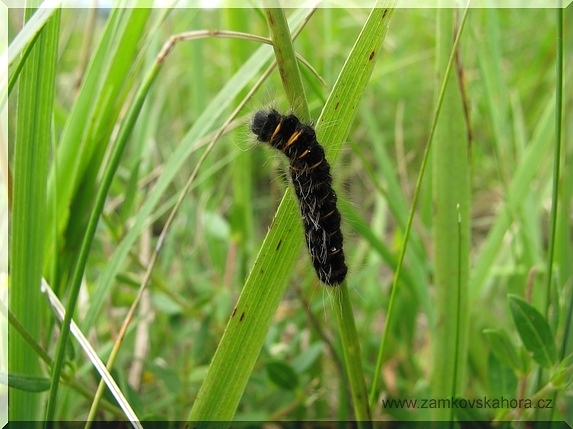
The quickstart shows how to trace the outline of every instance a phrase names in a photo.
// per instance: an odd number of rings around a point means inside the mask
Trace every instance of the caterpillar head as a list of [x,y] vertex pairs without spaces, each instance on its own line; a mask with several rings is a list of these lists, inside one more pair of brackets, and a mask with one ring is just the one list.
[[251,125],[251,130],[257,137],[259,141],[264,142],[269,142],[270,139],[277,126],[280,122],[281,116],[276,110],[272,109],[269,112],[262,110],[256,112],[253,118]]

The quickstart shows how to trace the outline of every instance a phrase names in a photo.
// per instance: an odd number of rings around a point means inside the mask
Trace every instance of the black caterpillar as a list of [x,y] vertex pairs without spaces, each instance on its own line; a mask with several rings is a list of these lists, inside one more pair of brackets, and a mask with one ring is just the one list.
[[326,159],[323,147],[317,141],[315,131],[310,125],[304,125],[294,114],[282,115],[272,108],[270,111],[259,111],[255,114],[250,128],[259,141],[268,143],[285,154],[289,158],[292,181],[299,203],[304,225],[307,246],[316,272],[321,281],[330,286],[335,286],[343,282],[347,273],[343,249],[343,238],[340,227],[341,217],[336,205],[337,197],[332,187],[332,180],[329,164]]

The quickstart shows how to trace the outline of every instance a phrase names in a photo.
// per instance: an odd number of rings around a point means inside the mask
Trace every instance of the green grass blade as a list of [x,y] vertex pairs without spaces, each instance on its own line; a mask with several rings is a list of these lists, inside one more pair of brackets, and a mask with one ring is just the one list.
[[[556,141],[554,152],[554,167],[550,241],[550,245],[547,269],[548,273],[546,297],[546,317],[549,317],[550,292],[552,288],[553,270],[555,266],[561,267],[559,271],[564,284],[571,283],[566,280],[571,278],[567,272],[568,268],[567,259],[560,257],[563,252],[559,251],[564,247],[558,243],[562,240],[571,246],[571,242],[561,237],[568,237],[567,222],[560,222],[563,213],[567,213],[567,196],[572,194],[566,190],[567,186],[560,186],[560,165],[562,161],[563,127],[564,123],[563,116],[564,66],[564,11],[560,7],[557,11],[557,40],[556,79],[556,110],[555,121],[556,133],[555,137]],[[573,327],[573,298],[568,305],[564,306],[565,318],[565,327],[559,352],[559,358],[563,360],[567,352],[567,344],[569,340],[569,333]],[[552,398],[555,402],[559,392],[555,392]],[[567,181],[565,176],[562,183],[571,183],[571,180]],[[554,409],[551,409],[551,420],[553,420]],[[560,201],[561,207],[557,206]]]
[[[441,111],[436,127],[432,149],[433,163],[433,200],[434,214],[433,219],[435,307],[433,338],[432,396],[436,398],[459,396],[466,367],[467,344],[468,310],[468,280],[470,237],[470,195],[469,146],[458,77],[455,73],[446,74],[452,51],[456,49],[452,39],[456,27],[455,18],[456,10],[438,9],[437,29],[436,88],[443,84],[443,80],[447,82]],[[433,418],[437,420],[448,420],[454,418],[452,409],[442,408],[434,410]]]
[[[23,327],[40,343],[40,327],[42,320],[44,301],[40,291],[42,273],[46,204],[46,192],[53,107],[60,15],[58,11],[47,23],[29,55],[20,77],[18,107],[18,130],[15,143],[11,254],[10,259],[10,309]],[[38,377],[41,373],[38,355],[32,351],[25,341],[11,327],[9,338],[9,371]],[[34,420],[40,418],[39,412],[40,396],[19,390],[10,389],[9,420]],[[28,8],[25,14],[29,18],[34,11]]]
[[283,9],[280,9],[280,2],[273,0],[268,0],[265,12],[269,26],[274,51],[286,96],[290,105],[301,121],[306,122],[310,122],[310,116],[304,88],[302,82],[291,39],[291,35]]
[[560,170],[562,155],[562,146],[563,104],[563,93],[564,87],[563,74],[564,70],[563,49],[563,9],[559,8],[557,15],[557,40],[556,77],[555,120],[555,140],[553,164],[552,199],[550,218],[549,247],[547,261],[547,272],[545,313],[548,317],[551,302],[550,298],[551,294],[554,267],[555,251],[559,196],[560,194]]
[[[260,350],[271,320],[282,297],[301,247],[303,235],[296,202],[289,187],[282,201],[245,286],[234,310],[189,417],[189,421],[218,420],[228,421],[232,418]],[[350,129],[358,103],[364,91],[383,40],[392,11],[381,7],[373,10],[338,79],[317,123],[316,131],[318,140],[324,145],[328,158],[334,162]],[[334,305],[344,347],[357,420],[366,420],[370,418],[356,332],[346,289],[336,292],[339,299]],[[221,380],[233,380],[233,384],[222,383]],[[345,283],[340,288],[348,288]],[[324,126],[332,123],[336,126]]]
[[[150,13],[150,9],[113,9],[100,42],[93,56],[79,93],[66,123],[57,150],[57,157],[50,175],[48,190],[48,201],[54,201],[57,209],[47,211],[47,219],[48,225],[46,243],[46,257],[49,258],[57,252],[56,245],[77,249],[81,246],[82,234],[73,234],[74,231],[85,231],[96,192],[98,175],[122,102],[126,98],[138,50]],[[61,254],[62,266],[59,274],[64,276],[75,262],[76,252]],[[58,293],[60,279],[48,277]],[[57,242],[53,239],[54,227],[57,235]],[[72,231],[65,238],[66,231]]]
[[[450,55],[445,68],[440,85],[440,89],[436,101],[436,105],[429,134],[416,184],[412,204],[408,216],[402,247],[400,253],[397,269],[394,277],[388,309],[387,320],[378,353],[376,368],[370,394],[370,402],[372,406],[376,398],[378,386],[378,381],[381,369],[386,345],[391,326],[394,322],[395,314],[394,305],[397,293],[397,287],[400,277],[408,243],[414,215],[416,209],[425,172],[437,127],[439,121],[446,92],[454,61],[454,55],[459,45],[460,35],[466,21],[468,9],[466,9],[460,23],[459,30],[453,44],[450,48]],[[460,218],[456,208],[456,226]],[[454,243],[461,243],[457,239]],[[460,281],[459,275],[457,280]],[[459,271],[459,264],[457,268]]]
[[8,51],[3,53],[2,56],[6,55],[7,65],[14,68],[11,71],[8,85],[5,87],[3,81],[0,87],[2,92],[0,94],[0,109],[4,107],[8,96],[11,92],[19,76],[21,70],[27,59],[28,54],[45,24],[58,8],[60,4],[53,4],[51,8],[42,7],[36,10],[33,16],[28,19],[22,29],[10,44]]
[[19,59],[21,53],[25,50],[27,45],[34,40],[51,17],[57,10],[58,4],[54,4],[49,8],[43,7],[36,10],[33,16],[31,16],[29,20],[27,20],[25,25],[12,42],[9,47],[8,56],[8,64],[9,66],[13,65],[15,61]]

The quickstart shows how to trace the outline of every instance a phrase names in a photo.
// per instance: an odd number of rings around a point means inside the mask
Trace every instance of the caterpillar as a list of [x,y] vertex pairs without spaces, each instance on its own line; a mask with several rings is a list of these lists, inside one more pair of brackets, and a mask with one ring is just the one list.
[[266,111],[262,110],[255,113],[251,125],[251,130],[257,137],[258,141],[267,143],[285,154],[289,159],[292,182],[298,200],[304,228],[307,247],[315,270],[320,281],[332,287],[343,283],[347,273],[343,248],[343,236],[340,228],[341,216],[337,208],[337,197],[332,187],[332,177],[330,173],[330,166],[325,157],[324,149],[317,141],[313,126],[304,124],[293,114],[283,115],[275,110]]

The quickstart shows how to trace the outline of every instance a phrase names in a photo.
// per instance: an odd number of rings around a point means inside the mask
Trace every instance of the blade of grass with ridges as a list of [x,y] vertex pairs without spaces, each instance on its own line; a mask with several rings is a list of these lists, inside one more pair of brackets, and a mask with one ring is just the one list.
[[[94,54],[81,88],[69,116],[57,149],[57,159],[51,172],[48,188],[48,201],[55,201],[57,212],[49,209],[47,216],[46,258],[50,258],[57,250],[57,245],[53,239],[55,227],[58,240],[61,240],[65,231],[83,231],[90,214],[76,212],[70,217],[71,208],[78,193],[79,186],[84,186],[78,197],[83,199],[82,204],[75,204],[74,207],[90,211],[95,197],[97,176],[108,142],[119,112],[122,100],[126,98],[129,75],[133,70],[138,47],[141,42],[150,13],[150,9],[113,9],[100,42]],[[67,248],[80,248],[82,237],[74,237],[76,247],[67,242]],[[66,265],[73,264],[74,256],[64,254],[60,258],[70,258]],[[59,284],[54,284],[55,291],[59,292]]]
[[[45,232],[46,193],[55,82],[55,76],[58,45],[60,12],[57,11],[43,29],[30,53],[22,71],[19,82],[17,113],[18,117],[14,159],[14,183],[10,259],[10,288],[9,303],[11,311],[25,329],[39,342],[40,328],[44,305],[40,290],[42,273],[44,236]],[[39,357],[15,331],[10,328],[9,343],[9,372],[40,376]],[[39,395],[10,388],[9,420],[39,420],[41,416],[39,407],[41,399]],[[26,9],[25,13],[27,20],[34,14],[34,9]]]
[[7,82],[3,80],[9,76],[2,76],[2,80],[0,80],[0,108],[3,108],[19,76],[21,70],[26,60],[31,48],[35,42],[42,28],[57,9],[59,6],[60,1],[55,1],[48,6],[44,3],[25,24],[12,41],[7,51],[2,52],[2,57],[0,63],[5,64],[9,67],[14,66]]
[[[195,423],[207,420],[228,421],[232,419],[249,376],[258,356],[271,320],[282,297],[302,246],[302,227],[293,193],[289,187],[282,201],[226,329],[189,417],[189,421]],[[334,163],[352,124],[358,103],[364,91],[387,30],[387,25],[393,11],[380,7],[373,10],[340,75],[317,123],[316,131],[318,140],[324,145],[328,158]],[[340,300],[334,305],[340,330],[355,407],[356,418],[364,421],[370,418],[356,332],[347,290],[334,292]],[[300,100],[300,94],[287,82],[285,89],[289,100]],[[233,380],[233,384],[222,383],[221,380]],[[337,125],[329,127],[323,125],[333,123]],[[345,283],[340,288],[348,288]],[[301,108],[294,104],[293,109]]]
[[294,50],[291,39],[291,35],[284,12],[280,7],[280,2],[277,0],[266,0],[265,3],[266,8],[265,13],[273,43],[273,47],[285,93],[291,107],[300,120],[306,123],[310,121],[310,115],[304,87],[301,80],[297,61],[295,60]]
[[418,176],[404,235],[402,247],[400,253],[398,264],[394,278],[389,302],[387,319],[378,354],[375,373],[370,392],[370,402],[372,407],[377,399],[378,389],[378,382],[381,370],[387,342],[391,326],[395,321],[395,302],[398,282],[400,278],[408,243],[414,215],[417,207],[430,154],[431,149],[441,112],[449,78],[451,74],[454,62],[455,53],[459,45],[461,31],[464,27],[467,16],[468,8],[466,8],[460,22],[453,44],[450,48],[450,55],[447,61],[445,70],[442,77],[442,81],[438,82],[440,89],[436,99],[436,106],[433,115],[429,134]]
[[[557,26],[556,31],[557,46],[556,65],[555,142],[553,166],[553,181],[549,247],[547,259],[546,304],[545,313],[546,318],[550,318],[551,293],[553,286],[553,280],[556,276],[553,275],[554,265],[561,267],[563,264],[555,264],[558,259],[558,251],[557,246],[559,223],[558,219],[560,210],[559,204],[560,200],[560,195],[566,195],[560,188],[560,176],[562,157],[563,120],[564,60],[564,34],[563,25],[564,19],[563,8],[558,8],[556,15]],[[565,333],[562,340],[561,349],[559,353],[559,359],[564,360],[568,338],[567,333],[570,332],[571,317],[573,310],[573,302],[568,306],[564,306],[566,317]],[[555,402],[560,391],[555,391],[552,399]],[[549,412],[550,420],[553,420],[554,408]],[[567,281],[567,275],[561,275],[564,280],[565,285]],[[567,231],[563,231],[560,235],[564,236],[568,236]]]
[[[459,87],[464,83],[454,71],[447,75],[448,65],[452,57],[452,50],[457,51],[456,55],[462,55],[453,44],[452,36],[459,25],[457,10],[439,9],[437,23],[436,87],[441,87],[443,80],[447,82],[441,111],[436,127],[432,151],[433,171],[433,199],[434,213],[433,222],[435,302],[435,324],[432,331],[433,364],[432,369],[432,398],[460,397],[462,382],[466,370],[468,313],[468,280],[470,237],[470,193],[469,144],[463,110],[463,98]],[[445,421],[454,419],[453,409],[439,408],[434,410],[433,419]]]

